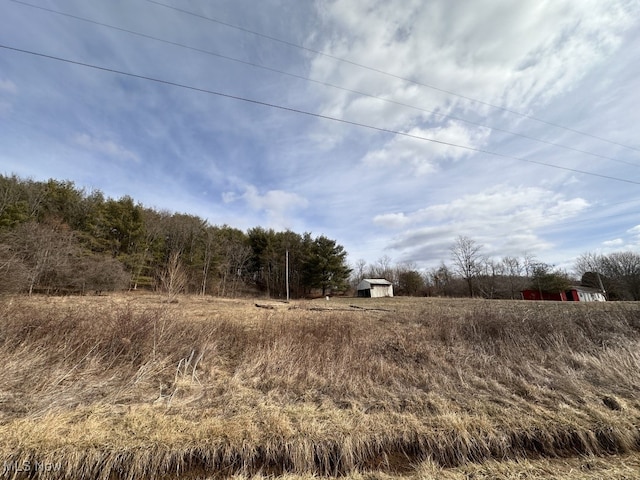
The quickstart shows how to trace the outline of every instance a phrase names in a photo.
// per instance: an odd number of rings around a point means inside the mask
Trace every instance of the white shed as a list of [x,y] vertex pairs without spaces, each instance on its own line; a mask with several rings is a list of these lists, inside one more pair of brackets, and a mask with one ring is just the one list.
[[364,279],[357,285],[357,297],[393,297],[393,287],[392,283],[384,279]]

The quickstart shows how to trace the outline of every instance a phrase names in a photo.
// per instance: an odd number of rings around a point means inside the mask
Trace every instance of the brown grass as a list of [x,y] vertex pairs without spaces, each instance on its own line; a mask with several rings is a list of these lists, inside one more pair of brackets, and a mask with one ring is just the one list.
[[[256,308],[253,302],[182,296],[175,305],[149,294],[108,297],[60,298],[3,298],[0,307],[0,460],[9,467],[2,478],[37,476],[41,478],[209,478],[232,475],[349,475],[355,478],[602,478],[637,468],[640,437],[640,304],[582,304],[424,299],[337,299],[310,302],[270,303],[271,309]],[[541,473],[556,468],[567,475],[554,477]],[[31,467],[29,472],[18,472],[19,465]]]

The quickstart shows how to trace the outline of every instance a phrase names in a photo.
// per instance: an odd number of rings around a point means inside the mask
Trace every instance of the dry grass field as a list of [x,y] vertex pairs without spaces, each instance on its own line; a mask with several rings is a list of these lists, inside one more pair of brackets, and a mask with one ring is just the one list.
[[165,303],[161,296],[131,294],[95,297],[16,297],[0,299],[0,466],[3,478],[127,479],[212,478],[263,478],[273,476],[294,479],[322,476],[361,479],[640,479],[640,305],[629,303],[592,304],[430,299],[336,299],[283,303],[270,300],[228,300],[209,297],[180,297],[178,303]]

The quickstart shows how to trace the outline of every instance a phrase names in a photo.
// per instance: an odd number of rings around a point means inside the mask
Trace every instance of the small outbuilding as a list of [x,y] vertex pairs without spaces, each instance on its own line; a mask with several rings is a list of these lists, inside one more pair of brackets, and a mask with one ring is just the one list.
[[566,292],[567,298],[568,301],[597,302],[602,302],[606,301],[606,297],[603,291],[598,289],[581,286],[574,286]]
[[377,298],[382,297],[393,297],[393,284],[385,279],[364,279],[357,285],[357,297],[364,297]]

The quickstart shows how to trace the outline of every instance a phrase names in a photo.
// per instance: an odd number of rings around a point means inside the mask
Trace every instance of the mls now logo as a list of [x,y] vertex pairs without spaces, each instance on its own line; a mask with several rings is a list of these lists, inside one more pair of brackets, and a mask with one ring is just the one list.
[[26,460],[21,462],[20,461],[4,462],[3,469],[3,474],[6,475],[10,473],[16,474],[17,473],[29,473],[46,472],[59,471],[61,468],[61,463],[43,462],[34,462]]

